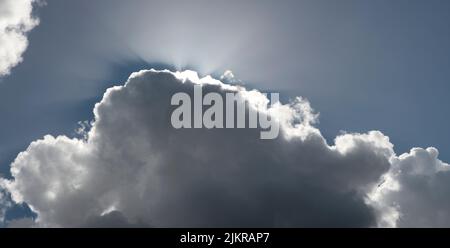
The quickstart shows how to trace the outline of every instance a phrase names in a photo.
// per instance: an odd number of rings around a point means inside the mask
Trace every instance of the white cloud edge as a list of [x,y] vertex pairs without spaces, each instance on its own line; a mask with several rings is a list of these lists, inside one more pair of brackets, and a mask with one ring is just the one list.
[[46,3],[41,0],[4,0],[0,5],[1,8],[3,4],[3,12],[4,16],[0,16],[0,77],[6,76],[10,74],[12,69],[23,61],[23,57],[22,57],[28,46],[28,40],[27,36],[29,32],[39,24],[39,19],[33,15],[33,6],[36,4],[42,5]]

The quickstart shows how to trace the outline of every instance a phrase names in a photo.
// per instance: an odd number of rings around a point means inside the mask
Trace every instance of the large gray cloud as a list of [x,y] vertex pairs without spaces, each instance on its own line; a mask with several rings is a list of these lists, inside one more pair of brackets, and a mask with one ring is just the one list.
[[[387,187],[393,188],[394,182],[381,183],[388,177],[403,185],[406,181],[392,173],[403,163],[414,163],[419,168],[435,160],[424,160],[413,154],[409,160],[405,154],[397,158],[388,137],[377,131],[361,134],[344,134],[337,136],[333,145],[328,145],[318,129],[313,126],[317,116],[305,99],[299,98],[288,104],[268,107],[266,97],[257,91],[229,85],[209,77],[200,78],[192,71],[176,72],[150,70],[133,73],[124,86],[109,88],[94,109],[95,118],[91,129],[79,138],[47,136],[30,144],[26,151],[19,154],[11,167],[12,180],[3,180],[0,184],[9,191],[16,203],[26,202],[38,216],[33,226],[123,226],[198,227],[261,226],[265,227],[304,226],[348,226],[355,227],[389,225],[394,226],[401,221],[398,208],[393,209],[389,202],[398,193],[380,194],[376,189]],[[171,96],[177,92],[193,93],[194,85],[202,85],[204,92],[238,92],[241,99],[249,101],[250,107],[275,118],[281,125],[280,137],[272,140],[259,140],[259,129],[173,129],[170,124],[170,114],[174,107],[170,105]],[[431,158],[436,159],[438,153],[430,147]],[[26,220],[12,222],[15,226],[30,222]],[[429,185],[432,189],[442,184]],[[430,219],[430,225],[437,224]]]
[[313,115],[307,101],[300,99],[290,105],[276,105],[267,111],[280,120],[282,136],[274,140],[259,140],[259,131],[254,129],[227,129],[217,130],[193,129],[175,130],[170,125],[170,98],[177,91],[191,92],[195,83],[202,84],[205,90],[223,93],[227,91],[240,91],[241,97],[253,102],[259,102],[267,98],[258,92],[225,85],[211,78],[197,79],[192,72],[174,74],[169,72],[143,71],[132,75],[125,86],[110,88],[95,108],[95,120],[86,140],[47,136],[31,144],[28,149],[20,154],[12,165],[13,181],[6,181],[6,186],[16,202],[26,202],[38,215],[37,222],[44,226],[82,226],[96,218],[116,210],[131,222],[147,223],[153,226],[365,226],[374,224],[374,211],[364,201],[366,188],[376,183],[381,175],[389,169],[388,158],[392,152],[392,146],[381,133],[376,132],[360,135],[349,134],[338,137],[335,146],[328,146],[318,130],[311,126]]
[[33,4],[39,0],[0,0],[0,77],[9,74],[11,69],[22,61],[22,56],[28,45],[26,34],[37,25],[39,21],[32,14]]

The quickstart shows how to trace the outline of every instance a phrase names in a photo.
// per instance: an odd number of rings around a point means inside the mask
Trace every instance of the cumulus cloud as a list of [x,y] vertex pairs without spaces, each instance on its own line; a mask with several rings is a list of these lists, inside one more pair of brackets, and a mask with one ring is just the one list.
[[[377,131],[360,134],[345,133],[335,138],[334,145],[329,145],[314,124],[318,116],[305,99],[298,98],[287,104],[268,105],[268,98],[258,91],[223,83],[210,77],[199,78],[193,71],[177,72],[146,70],[132,74],[124,86],[109,88],[94,109],[95,118],[88,128],[79,129],[80,138],[46,136],[34,142],[16,158],[11,166],[12,180],[2,179],[1,184],[9,192],[16,203],[27,203],[37,215],[34,225],[63,227],[86,226],[217,227],[360,227],[402,223],[399,212],[415,214],[420,210],[392,207],[390,201],[402,194],[394,184],[421,185],[414,179],[410,184],[397,172],[408,173],[402,167],[418,167],[409,171],[441,171],[442,163],[437,161],[437,152],[433,149],[426,150],[427,156],[414,153],[397,157],[388,137]],[[204,92],[216,92],[223,95],[228,92],[236,92],[240,100],[249,102],[248,107],[264,115],[269,115],[280,123],[280,136],[272,140],[260,140],[258,129],[174,129],[170,124],[171,113],[175,107],[170,104],[172,94],[184,92],[192,96],[195,85],[201,85]],[[435,184],[426,184],[431,189],[445,182],[432,180]],[[434,169],[419,170],[434,161]],[[405,197],[399,204],[407,203],[417,198]],[[15,221],[22,226],[24,221]]]
[[426,149],[418,148],[414,148],[408,153],[406,153],[392,159],[392,165],[390,170],[386,175],[380,186],[373,193],[372,197],[377,207],[381,210],[380,223],[381,226],[416,227],[450,227],[450,200],[448,196],[450,195],[450,168],[449,164],[443,162],[438,159],[438,150],[431,147]]
[[0,0],[0,77],[9,74],[11,69],[22,61],[22,55],[28,46],[27,33],[37,25],[39,21],[32,14],[33,8],[33,4],[37,2],[37,0]]

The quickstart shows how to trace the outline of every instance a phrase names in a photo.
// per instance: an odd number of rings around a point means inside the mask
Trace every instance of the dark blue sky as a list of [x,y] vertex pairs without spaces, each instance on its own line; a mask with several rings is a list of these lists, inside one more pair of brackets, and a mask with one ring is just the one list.
[[450,162],[450,132],[448,126],[450,100],[447,96],[450,88],[450,2],[442,0],[418,1],[233,1],[225,3],[217,1],[194,1],[189,3],[172,1],[50,1],[36,12],[42,23],[29,34],[30,45],[24,56],[24,61],[0,81],[0,173],[7,173],[11,161],[33,141],[47,134],[73,136],[78,121],[92,118],[92,109],[107,87],[123,83],[131,72],[156,65],[168,64],[176,68],[192,67],[203,73],[219,75],[226,69],[232,70],[236,76],[253,87],[281,92],[283,98],[303,96],[309,99],[313,107],[321,114],[319,127],[330,142],[342,130],[349,132],[364,132],[370,130],[380,130],[390,137],[397,153],[403,153],[416,146],[423,147],[434,146],[440,150],[440,159]]

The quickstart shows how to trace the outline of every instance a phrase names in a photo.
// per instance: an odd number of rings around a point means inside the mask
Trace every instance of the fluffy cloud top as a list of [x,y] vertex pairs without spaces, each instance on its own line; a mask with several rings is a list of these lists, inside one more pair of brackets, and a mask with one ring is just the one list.
[[32,16],[33,4],[38,0],[0,0],[0,77],[9,74],[12,68],[22,61],[22,56],[28,45],[26,34],[28,32],[38,24],[38,19]]
[[380,224],[382,226],[417,227],[450,227],[450,221],[450,178],[450,166],[438,159],[438,151],[434,148],[413,148],[410,152],[399,156],[392,159],[392,165],[390,170],[386,175],[380,186],[373,193],[372,197],[377,207],[381,209]]
[[[14,180],[2,180],[1,185],[8,190],[16,203],[26,202],[38,216],[33,226],[145,226],[168,227],[280,227],[345,226],[358,227],[384,225],[436,225],[438,221],[450,222],[436,217],[449,214],[443,192],[437,192],[430,196],[426,193],[445,186],[446,164],[437,160],[437,150],[430,148],[426,150],[416,149],[407,155],[396,156],[388,137],[377,131],[361,134],[342,134],[335,139],[334,145],[328,145],[318,129],[313,126],[317,116],[306,100],[299,98],[288,104],[267,105],[267,98],[257,90],[249,91],[242,87],[225,84],[210,77],[199,78],[194,71],[176,72],[148,70],[132,74],[125,85],[109,88],[94,109],[95,118],[90,129],[79,138],[47,136],[30,144],[26,151],[19,154],[11,167]],[[273,140],[259,140],[259,129],[174,129],[170,124],[170,116],[174,106],[170,105],[171,96],[178,91],[193,95],[194,85],[202,85],[204,92],[237,92],[240,100],[247,100],[259,113],[268,114],[280,122],[280,136]],[[436,210],[435,204],[439,205],[444,213],[424,216],[427,222],[416,222],[415,216],[425,211]],[[433,197],[433,203],[412,207],[420,197]],[[13,222],[23,225],[28,220]]]

